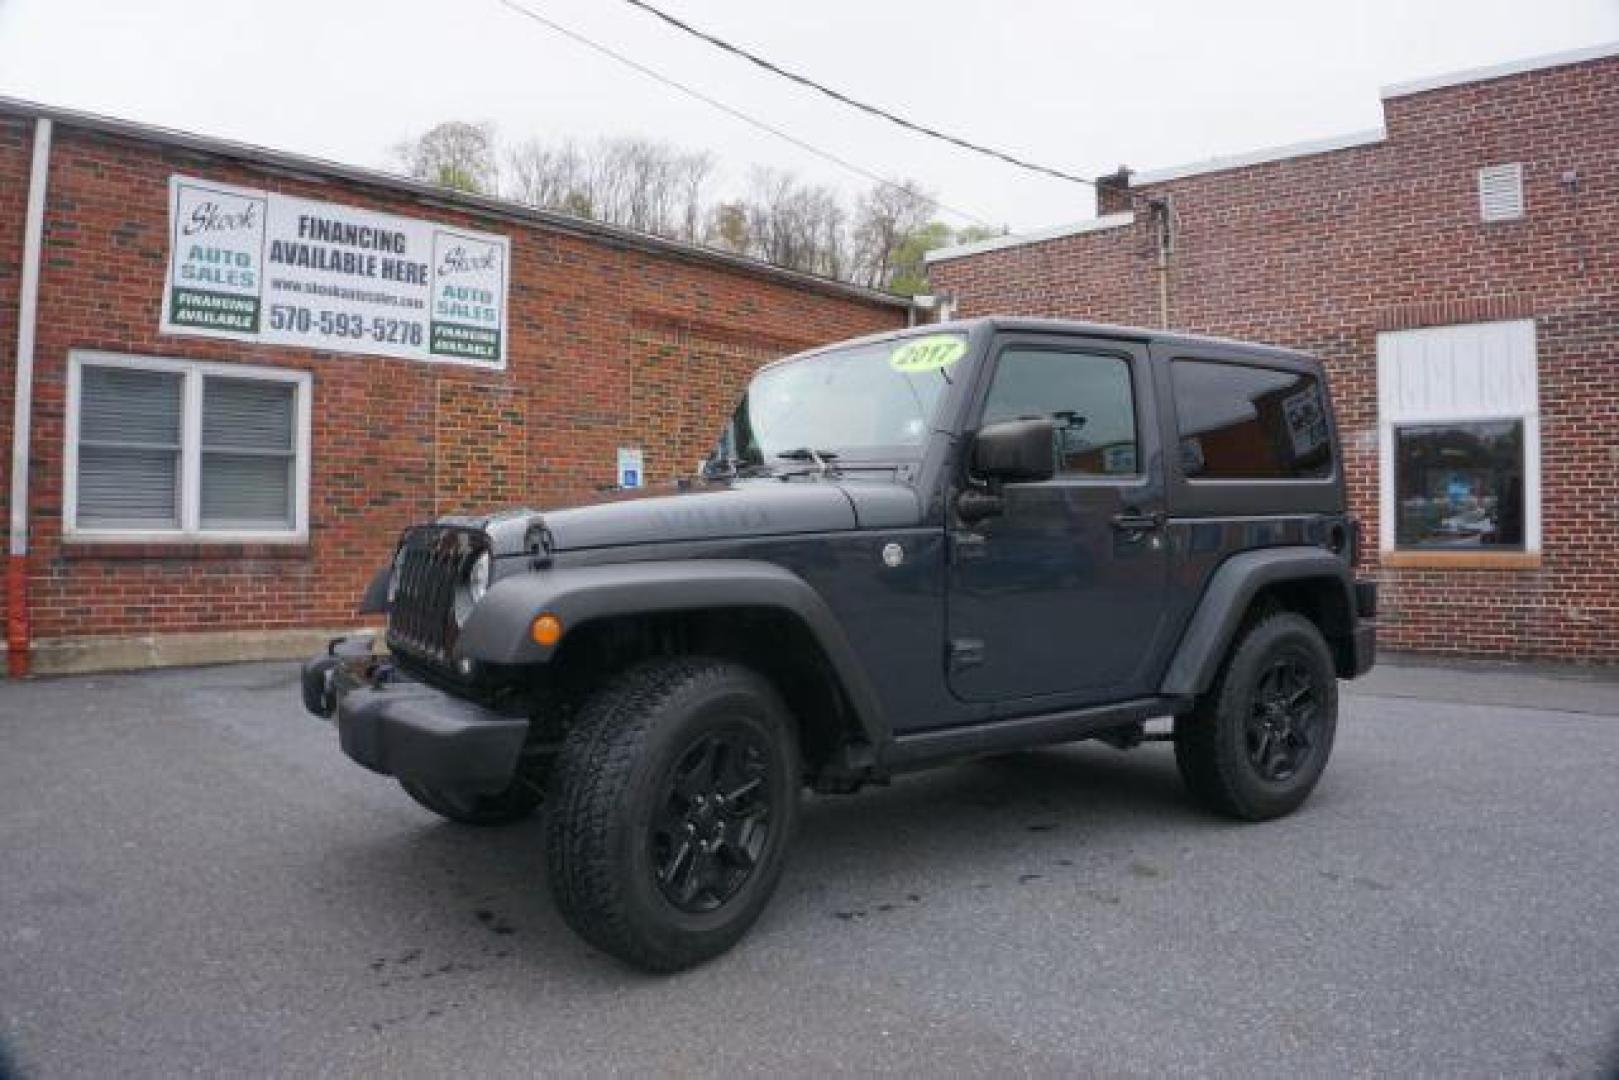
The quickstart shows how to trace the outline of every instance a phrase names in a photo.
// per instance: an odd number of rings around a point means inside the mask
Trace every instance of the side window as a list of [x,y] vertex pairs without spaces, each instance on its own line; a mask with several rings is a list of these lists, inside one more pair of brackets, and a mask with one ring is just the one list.
[[1129,361],[1114,355],[1030,348],[1009,348],[1000,355],[981,421],[986,424],[1015,419],[1050,416],[1056,421],[1061,473],[1071,475],[1128,476],[1138,473],[1137,427]]
[[1332,452],[1323,387],[1315,376],[1267,368],[1209,361],[1177,360],[1171,364],[1182,471],[1189,479],[1322,479],[1332,475]]

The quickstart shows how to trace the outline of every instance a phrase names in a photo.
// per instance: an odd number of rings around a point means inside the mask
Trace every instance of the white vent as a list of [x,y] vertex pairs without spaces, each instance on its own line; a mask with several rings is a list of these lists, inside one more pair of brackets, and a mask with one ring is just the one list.
[[1523,169],[1521,163],[1511,163],[1483,168],[1478,171],[1478,184],[1481,219],[1485,222],[1516,220],[1524,216],[1523,181]]

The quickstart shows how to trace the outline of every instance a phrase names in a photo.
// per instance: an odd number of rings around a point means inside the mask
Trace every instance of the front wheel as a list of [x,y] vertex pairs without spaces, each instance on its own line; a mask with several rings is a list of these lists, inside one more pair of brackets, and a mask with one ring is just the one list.
[[571,927],[594,946],[634,966],[657,972],[677,972],[720,954],[737,942],[758,917],[778,882],[797,817],[800,777],[795,726],[770,683],[747,668],[724,661],[678,658],[651,661],[627,672],[585,706],[558,759],[547,837],[548,871],[558,907]]
[[1337,717],[1337,674],[1327,645],[1315,623],[1293,612],[1280,612],[1252,624],[1237,641],[1212,689],[1200,698],[1191,713],[1176,718],[1174,731],[1176,760],[1184,781],[1199,800],[1221,814],[1245,820],[1265,820],[1285,815],[1303,803],[1317,783],[1327,763],[1334,742]]

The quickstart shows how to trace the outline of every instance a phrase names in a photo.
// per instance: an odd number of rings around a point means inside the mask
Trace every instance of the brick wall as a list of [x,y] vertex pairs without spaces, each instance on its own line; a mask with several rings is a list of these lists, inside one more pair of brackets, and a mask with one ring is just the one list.
[[[1344,439],[1353,510],[1366,520],[1368,538],[1378,537],[1376,338],[1378,330],[1533,316],[1537,324],[1542,419],[1544,554],[1539,568],[1515,570],[1377,568],[1385,597],[1384,641],[1391,646],[1437,652],[1619,662],[1619,59],[1611,58],[1391,98],[1385,102],[1387,138],[1379,143],[1193,176],[1137,188],[1145,195],[1172,198],[1176,230],[1170,277],[1170,324],[1177,329],[1273,342],[1316,351],[1327,364]],[[935,262],[932,283],[957,295],[963,314],[1016,313],[1157,326],[1159,312],[1152,229],[1143,207],[1133,225]],[[1524,164],[1527,214],[1520,222],[1480,223],[1475,175],[1482,166],[1518,161]],[[1578,172],[1573,192],[1561,183],[1567,170]]]
[[[443,513],[515,503],[553,504],[613,482],[615,447],[638,442],[646,447],[648,475],[663,479],[695,462],[712,439],[733,395],[760,360],[839,338],[904,325],[904,309],[707,260],[660,253],[423,200],[387,187],[247,165],[219,156],[58,124],[51,165],[34,408],[30,575],[34,637],[49,639],[349,625],[358,593],[405,524]],[[513,241],[508,371],[496,374],[454,366],[158,335],[160,300],[165,267],[168,180],[175,172],[505,234]],[[314,373],[311,539],[307,547],[66,544],[62,537],[63,443],[67,356],[73,348],[289,367]],[[32,124],[0,118],[0,357],[14,353],[16,288]],[[8,446],[13,368],[6,363],[0,390]]]

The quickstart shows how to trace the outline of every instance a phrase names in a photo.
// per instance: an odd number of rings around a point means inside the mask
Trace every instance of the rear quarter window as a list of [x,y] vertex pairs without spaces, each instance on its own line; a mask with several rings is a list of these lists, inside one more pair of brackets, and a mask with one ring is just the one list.
[[1331,478],[1334,466],[1325,392],[1317,375],[1228,362],[1176,359],[1171,366],[1182,475],[1194,480],[1235,480],[1258,479],[1313,480]]

